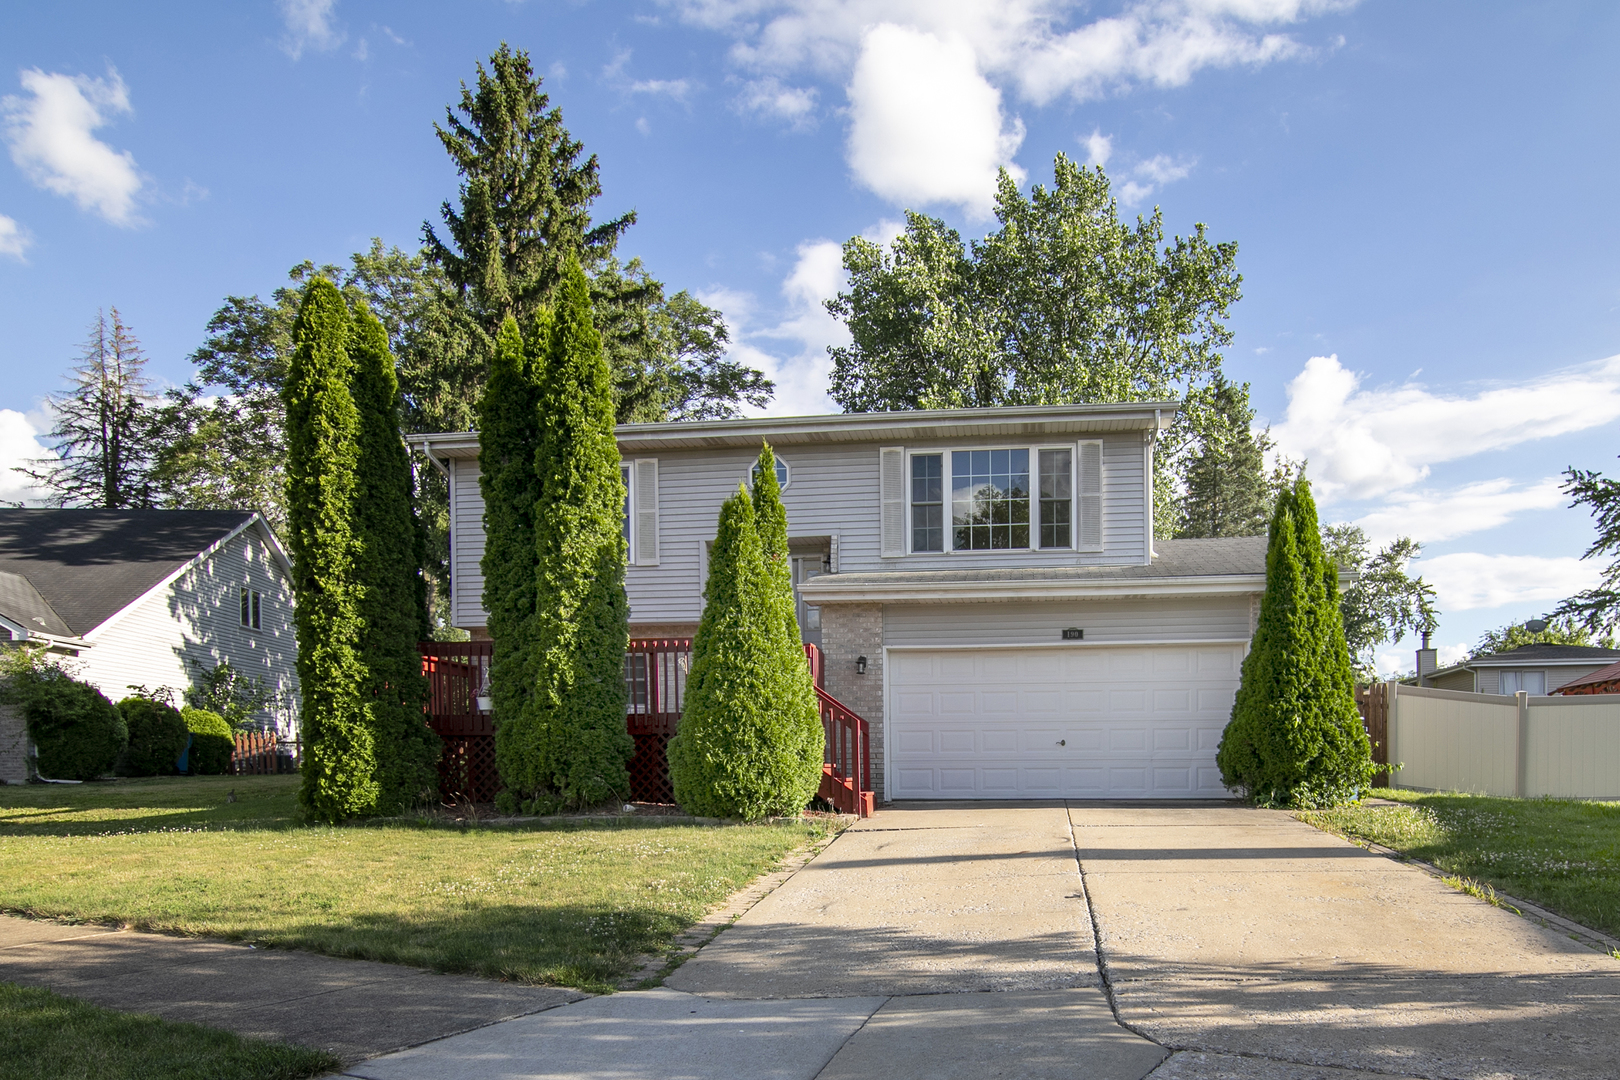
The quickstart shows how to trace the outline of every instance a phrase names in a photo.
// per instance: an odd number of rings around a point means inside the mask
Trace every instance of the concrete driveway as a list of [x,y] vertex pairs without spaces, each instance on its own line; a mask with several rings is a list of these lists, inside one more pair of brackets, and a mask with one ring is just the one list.
[[1512,1077],[1614,1078],[1620,1068],[1620,962],[1280,814],[1227,806],[1021,805],[920,806],[886,810],[850,830],[653,991],[583,1001],[362,1063],[348,1074],[373,1080],[428,1078],[782,1078],[786,1080],[1009,1078],[1298,1078],[1411,1077],[1495,1080]]

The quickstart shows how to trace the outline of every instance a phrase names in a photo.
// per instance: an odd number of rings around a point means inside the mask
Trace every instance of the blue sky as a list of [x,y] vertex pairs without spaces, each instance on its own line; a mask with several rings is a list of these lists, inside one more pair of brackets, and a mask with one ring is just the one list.
[[[1376,537],[1411,534],[1426,544],[1419,568],[1441,591],[1443,659],[1493,625],[1539,613],[1590,581],[1597,567],[1576,559],[1591,538],[1590,518],[1555,490],[1564,467],[1612,468],[1620,397],[1620,225],[1613,207],[1620,147],[1620,8],[1610,4],[1353,3],[1334,0],[1175,0],[1082,4],[1048,0],[631,0],[623,3],[299,1],[153,5],[59,2],[0,11],[0,372],[0,466],[34,453],[43,396],[57,387],[98,307],[117,306],[143,341],[158,379],[182,382],[208,317],[228,293],[268,293],[298,260],[341,261],[375,237],[410,247],[456,182],[430,126],[501,39],[530,51],[569,127],[602,162],[601,217],[634,208],[641,218],[624,245],[674,288],[691,288],[727,313],[739,353],[779,379],[778,413],[825,411],[825,349],[841,332],[818,305],[839,286],[837,243],[855,234],[889,236],[905,208],[927,210],[978,236],[997,165],[1043,180],[1057,152],[1104,164],[1132,213],[1161,206],[1171,233],[1205,221],[1216,239],[1238,241],[1245,296],[1235,309],[1227,371],[1246,382],[1284,451],[1308,459],[1328,519],[1362,521]],[[7,473],[0,498],[27,497]]]

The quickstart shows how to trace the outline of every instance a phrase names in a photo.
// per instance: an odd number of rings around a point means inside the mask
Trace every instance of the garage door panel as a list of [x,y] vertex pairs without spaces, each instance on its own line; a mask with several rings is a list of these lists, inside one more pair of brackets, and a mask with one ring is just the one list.
[[894,798],[1179,797],[1225,797],[1214,756],[1231,710],[1242,652],[1241,647],[1132,646],[1115,648],[959,650],[894,654],[888,667],[892,706],[889,723],[891,794]]

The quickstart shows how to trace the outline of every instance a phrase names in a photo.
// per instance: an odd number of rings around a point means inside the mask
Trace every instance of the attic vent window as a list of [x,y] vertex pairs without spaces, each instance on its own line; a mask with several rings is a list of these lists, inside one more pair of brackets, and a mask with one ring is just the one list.
[[256,630],[261,629],[261,606],[262,600],[260,592],[243,586],[240,590],[240,623],[244,627]]
[[[785,489],[789,483],[789,466],[780,458],[776,458],[775,463],[775,471],[780,489]],[[750,487],[759,475],[759,466],[757,462],[751,467],[749,477]]]

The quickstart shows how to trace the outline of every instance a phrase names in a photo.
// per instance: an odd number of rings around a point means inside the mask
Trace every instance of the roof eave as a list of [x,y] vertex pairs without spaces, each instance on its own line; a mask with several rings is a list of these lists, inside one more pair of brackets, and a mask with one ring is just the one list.
[[1059,579],[1002,581],[923,581],[902,583],[849,580],[855,576],[833,574],[813,578],[800,586],[804,601],[818,605],[845,602],[1037,601],[1253,594],[1264,590],[1264,574],[1188,576],[1152,579],[1124,579],[1094,582],[1078,582]]

